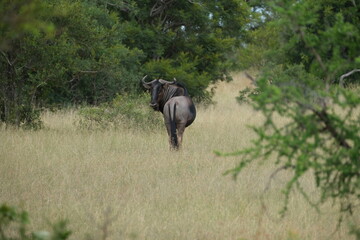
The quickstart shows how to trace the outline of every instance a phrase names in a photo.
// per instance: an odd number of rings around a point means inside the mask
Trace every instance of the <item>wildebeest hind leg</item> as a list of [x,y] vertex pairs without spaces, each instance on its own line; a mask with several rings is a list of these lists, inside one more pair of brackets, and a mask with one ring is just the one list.
[[176,113],[176,105],[175,103],[172,107],[170,104],[164,109],[164,118],[167,131],[169,138],[170,150],[178,150],[179,146],[179,144],[177,134],[177,124],[175,119]]
[[185,129],[185,124],[178,124],[177,127],[177,135],[178,143],[179,147],[181,147],[183,138],[183,134]]
[[170,121],[169,123],[165,123],[168,135],[169,139],[169,140],[170,150],[172,145],[171,142],[171,126]]

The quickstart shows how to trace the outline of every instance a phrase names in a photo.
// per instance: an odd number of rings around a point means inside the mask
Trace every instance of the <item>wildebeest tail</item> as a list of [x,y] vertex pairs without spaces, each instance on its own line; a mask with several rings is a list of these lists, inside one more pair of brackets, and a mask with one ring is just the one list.
[[170,106],[169,104],[170,121],[170,129],[171,137],[170,135],[171,141],[171,145],[174,149],[178,149],[178,141],[176,129],[176,123],[175,119],[176,113],[176,104],[174,104],[173,111],[171,111]]

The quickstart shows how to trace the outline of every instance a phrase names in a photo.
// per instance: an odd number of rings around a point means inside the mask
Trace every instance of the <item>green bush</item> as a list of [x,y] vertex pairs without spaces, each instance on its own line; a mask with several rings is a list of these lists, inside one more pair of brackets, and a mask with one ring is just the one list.
[[7,126],[15,126],[20,127],[24,129],[31,130],[37,130],[42,128],[43,127],[43,123],[41,120],[41,110],[37,108],[35,108],[28,104],[20,104],[16,106],[12,106],[10,109],[5,107],[5,106],[0,103],[0,109],[6,109],[6,115],[4,110],[2,113],[0,110],[1,119],[0,117],[0,122],[2,122]]
[[149,130],[158,129],[163,126],[163,121],[161,113],[156,112],[148,106],[149,97],[146,93],[141,95],[117,95],[112,102],[95,107],[86,107],[81,109],[79,113],[80,117],[78,124],[79,127],[83,129],[95,130],[104,129],[109,129],[113,128],[116,129],[120,128]]
[[52,225],[52,231],[43,231],[29,232],[27,227],[30,222],[30,220],[27,212],[23,210],[20,210],[15,207],[9,206],[3,203],[0,207],[0,240],[65,240],[69,238],[71,231],[67,227],[67,221],[60,221]]

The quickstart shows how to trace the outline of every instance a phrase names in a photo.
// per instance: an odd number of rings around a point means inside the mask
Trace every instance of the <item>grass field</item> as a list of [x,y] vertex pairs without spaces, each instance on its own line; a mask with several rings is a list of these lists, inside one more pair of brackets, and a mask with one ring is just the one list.
[[[218,84],[215,100],[217,105],[206,108],[199,107],[196,122],[185,131],[183,149],[178,152],[170,152],[165,128],[159,133],[135,131],[123,129],[100,131],[86,131],[77,129],[74,125],[77,116],[75,111],[45,113],[43,117],[46,128],[40,131],[0,130],[0,203],[4,202],[21,207],[30,213],[31,228],[36,230],[49,229],[48,223],[67,218],[73,233],[70,239],[152,239],[156,240],[195,239],[221,240],[228,239],[349,239],[347,221],[334,233],[338,218],[337,209],[328,204],[321,209],[323,214],[319,214],[306,203],[298,193],[291,194],[289,209],[284,219],[280,219],[278,213],[283,205],[283,196],[280,191],[288,176],[284,173],[279,174],[274,180],[269,191],[264,194],[265,208],[261,206],[260,197],[271,174],[277,167],[269,164],[251,166],[234,181],[230,176],[223,176],[224,171],[235,166],[239,159],[218,157],[213,154],[213,150],[233,151],[247,146],[254,135],[245,125],[261,123],[261,115],[253,111],[250,106],[237,104],[234,98],[239,90],[250,84],[242,73],[234,75],[234,82]],[[303,181],[306,189],[316,195],[317,193],[310,175]]]

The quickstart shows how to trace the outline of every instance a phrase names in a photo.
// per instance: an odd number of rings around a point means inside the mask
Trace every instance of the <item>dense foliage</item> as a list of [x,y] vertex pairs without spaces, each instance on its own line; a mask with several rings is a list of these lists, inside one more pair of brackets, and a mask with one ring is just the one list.
[[82,107],[79,111],[80,118],[76,125],[81,129],[92,130],[117,129],[131,129],[136,130],[141,129],[141,131],[151,131],[163,129],[163,123],[162,116],[148,106],[148,102],[149,96],[145,93],[141,95],[139,94],[127,95],[129,94],[118,95],[110,102],[104,103],[94,107],[95,106]]
[[158,77],[170,80],[174,78],[186,84],[190,93],[199,99],[209,98],[206,87],[212,82],[223,79],[229,79],[229,71],[233,65],[229,57],[240,44],[245,34],[246,25],[249,21],[250,7],[242,0],[225,0],[213,2],[184,0],[180,1],[167,0],[115,1],[91,0],[76,1],[62,0],[5,0],[0,3],[1,22],[0,27],[0,84],[1,88],[0,101],[0,111],[1,121],[18,126],[25,125],[38,128],[41,124],[36,108],[80,103],[97,104],[110,101],[118,94],[139,92],[139,79],[146,74],[153,78]]
[[[233,153],[243,158],[237,167],[229,171],[235,176],[249,164],[261,160],[276,159],[276,164],[280,165],[276,172],[285,169],[293,173],[291,180],[284,187],[286,207],[292,189],[297,188],[314,207],[330,199],[340,203],[340,210],[352,214],[360,199],[360,96],[358,90],[338,87],[339,79],[345,79],[345,83],[358,81],[360,75],[355,71],[360,65],[360,7],[353,1],[324,0],[318,1],[289,1],[277,0],[269,2],[268,8],[272,11],[272,20],[255,31],[254,36],[277,36],[277,42],[262,45],[264,49],[260,55],[256,53],[250,57],[262,59],[263,70],[257,81],[257,88],[253,93],[251,98],[255,109],[259,110],[265,117],[264,124],[253,128],[258,137],[249,148]],[[301,178],[308,172],[313,174],[317,186],[321,191],[321,197],[316,199],[301,188]],[[277,34],[269,33],[269,29],[277,29]],[[258,50],[251,45],[247,51]],[[279,117],[284,120],[279,123]]]
[[57,223],[52,225],[52,231],[43,231],[29,232],[28,228],[30,221],[28,213],[15,207],[2,204],[0,207],[0,239],[3,240],[64,240],[68,239],[72,232],[68,229],[66,221],[60,221]]

